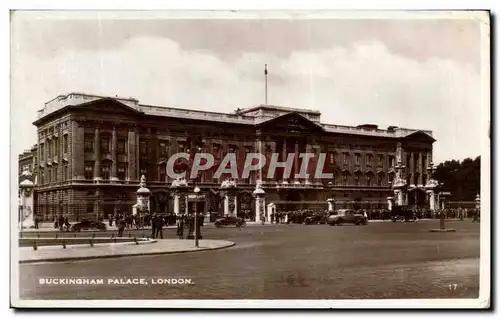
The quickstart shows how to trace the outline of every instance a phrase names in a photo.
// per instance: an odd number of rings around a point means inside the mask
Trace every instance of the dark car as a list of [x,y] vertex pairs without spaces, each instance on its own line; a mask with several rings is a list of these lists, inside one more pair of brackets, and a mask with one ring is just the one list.
[[70,228],[72,232],[79,232],[83,230],[96,230],[105,231],[106,229],[106,224],[102,222],[99,222],[86,220],[78,223],[73,224]]
[[365,225],[368,223],[367,219],[364,214],[356,212],[355,210],[345,209],[339,209],[336,214],[331,214],[327,219],[327,223],[332,226],[337,225],[341,225],[346,223],[350,224],[361,225],[359,224]]
[[415,221],[416,217],[413,212],[412,210],[405,206],[393,206],[391,212],[391,220],[394,222],[398,222],[396,221],[403,222],[411,222]]
[[319,214],[314,214],[306,217],[304,221],[304,223],[308,225],[317,224],[325,224],[326,222],[326,215],[317,213]]
[[235,225],[237,227],[243,227],[246,225],[246,221],[244,219],[237,217],[229,216],[225,216],[227,217],[220,218],[215,221],[215,226],[218,227],[231,225]]

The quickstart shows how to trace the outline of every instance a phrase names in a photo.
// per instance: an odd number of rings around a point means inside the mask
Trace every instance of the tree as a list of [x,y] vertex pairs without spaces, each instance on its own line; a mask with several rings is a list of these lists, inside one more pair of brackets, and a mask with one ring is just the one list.
[[455,201],[474,201],[475,198],[480,189],[480,155],[474,159],[466,158],[461,162],[456,160],[446,161],[438,165],[434,174],[434,178],[443,184],[443,191],[447,191],[451,192],[451,196],[450,200]]

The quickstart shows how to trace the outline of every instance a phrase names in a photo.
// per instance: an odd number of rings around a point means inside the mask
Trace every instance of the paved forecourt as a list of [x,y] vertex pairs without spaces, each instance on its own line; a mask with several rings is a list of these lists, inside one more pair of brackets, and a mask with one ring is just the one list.
[[112,258],[128,256],[155,255],[214,250],[233,246],[235,242],[224,240],[199,240],[199,247],[195,247],[193,240],[166,239],[164,240],[151,240],[134,242],[118,243],[95,244],[94,246],[86,245],[69,245],[64,248],[60,245],[56,246],[42,246],[35,250],[31,247],[23,247],[19,248],[19,263],[25,263],[51,262],[77,260],[83,260],[105,258]]

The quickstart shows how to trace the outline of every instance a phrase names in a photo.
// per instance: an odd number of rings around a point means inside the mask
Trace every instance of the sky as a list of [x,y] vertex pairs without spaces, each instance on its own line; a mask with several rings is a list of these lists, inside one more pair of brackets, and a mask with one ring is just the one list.
[[285,17],[260,19],[235,13],[228,19],[199,18],[179,19],[179,15],[168,15],[145,13],[133,15],[100,12],[46,13],[34,12],[15,12],[11,17],[11,158],[17,161],[17,154],[36,143],[36,129],[32,124],[43,104],[61,94],[76,92],[137,98],[141,104],[157,105],[224,112],[265,103],[264,64],[268,64],[268,104],[320,110],[323,123],[346,125],[375,124],[384,129],[391,125],[408,128],[432,130],[435,139],[433,155],[435,163],[478,156],[481,152],[481,140],[489,131],[481,117],[485,107],[481,100],[481,88],[488,84],[483,73],[481,54],[490,49],[482,43],[480,26],[486,22],[477,18],[436,15],[431,18],[403,18],[399,16],[348,19],[325,16],[317,17],[291,14]]

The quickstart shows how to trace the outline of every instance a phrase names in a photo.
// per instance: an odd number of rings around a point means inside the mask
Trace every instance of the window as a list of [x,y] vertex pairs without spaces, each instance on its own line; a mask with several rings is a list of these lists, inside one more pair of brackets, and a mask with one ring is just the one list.
[[330,152],[330,164],[335,164],[336,162],[336,156],[337,156],[336,152],[332,152],[331,154]]
[[110,177],[110,167],[105,165],[101,166],[101,178],[104,180],[108,180]]
[[50,183],[51,182],[52,170],[53,169],[48,169],[47,179],[47,183]]
[[63,152],[66,153],[68,152],[68,136],[66,133],[63,137]]
[[50,158],[52,157],[52,143],[50,140],[47,142],[48,158]]
[[389,176],[389,180],[388,180],[391,184],[393,181],[394,177],[394,173],[390,173]]
[[384,155],[378,155],[378,160],[377,167],[381,168],[383,167]]
[[186,147],[184,142],[177,142],[178,150],[180,152],[184,152]]
[[94,139],[89,137],[86,137],[84,141],[84,150],[87,151],[94,151]]
[[94,164],[92,164],[88,163],[90,164],[85,164],[85,165],[84,169],[85,179],[90,180],[94,179],[93,178],[93,176]]
[[371,174],[367,174],[366,178],[366,182],[367,186],[371,186],[372,184],[372,176]]
[[408,185],[410,185],[412,178],[412,174],[411,173],[407,175],[406,181]]
[[54,140],[54,156],[57,156],[59,152],[60,147],[59,146],[59,140],[60,139],[56,138]]
[[372,162],[373,156],[370,154],[369,153],[366,157],[366,165],[367,167],[371,167],[372,166]]
[[357,187],[359,184],[359,174],[355,174],[354,177],[354,183]]
[[389,167],[394,168],[395,164],[394,159],[395,159],[394,156],[390,155],[389,158]]
[[347,152],[343,154],[344,158],[343,159],[343,164],[346,165],[348,164],[349,156],[349,152],[348,154]]
[[145,168],[141,168],[140,171],[140,176],[141,178],[143,174],[147,179],[147,169]]
[[422,184],[425,185],[427,184],[427,174],[423,174],[422,179]]
[[427,157],[426,155],[422,155],[422,172],[423,174],[426,170],[427,164]]
[[64,166],[63,176],[63,180],[65,181],[68,180],[68,166],[66,163]]
[[356,153],[355,156],[355,164],[358,165],[360,164],[360,156],[362,156],[358,153]]
[[166,142],[160,142],[159,145],[159,155],[162,156],[166,156],[168,153],[168,147]]
[[40,146],[40,152],[42,160],[42,162],[45,157],[45,153],[44,152],[45,148],[44,147],[44,143],[41,143]]
[[220,159],[220,152],[221,148],[219,144],[213,144],[213,146],[212,146],[214,158],[217,160],[218,159]]
[[377,183],[378,186],[382,186],[383,179],[383,175],[382,174],[378,174],[378,178]]
[[347,185],[348,177],[348,175],[349,174],[345,173],[343,175],[343,181],[342,179],[343,185]]
[[124,139],[119,139],[117,142],[117,153],[122,154],[126,153],[125,152],[126,142]]
[[166,180],[166,166],[167,165],[163,164],[159,166],[159,181],[161,182],[165,182]]
[[100,150],[104,153],[109,153],[110,151],[110,141],[109,137],[102,137],[100,143]]
[[148,151],[148,144],[147,140],[144,140],[140,141],[140,154],[143,155],[147,155]]
[[125,180],[127,177],[127,169],[126,165],[122,164],[121,163],[118,167],[117,171],[117,175],[118,179],[123,180]]

